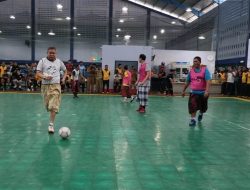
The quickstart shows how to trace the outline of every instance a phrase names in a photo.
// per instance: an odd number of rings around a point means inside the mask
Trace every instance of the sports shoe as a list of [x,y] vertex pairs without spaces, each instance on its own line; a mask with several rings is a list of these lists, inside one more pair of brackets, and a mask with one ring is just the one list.
[[124,99],[123,98],[122,102],[127,102],[128,100],[125,96]]
[[198,118],[198,122],[201,122],[203,117],[203,114],[201,113],[199,113]]
[[142,106],[138,106],[140,107],[135,111],[139,112],[140,112],[140,111],[142,108]]
[[53,134],[54,132],[54,127],[53,123],[50,123],[48,129],[48,133]]
[[145,107],[142,107],[139,111],[139,113],[145,113]]
[[136,99],[136,96],[131,96],[130,104],[131,103]]
[[195,127],[196,125],[196,120],[195,119],[191,119],[189,125],[191,127]]

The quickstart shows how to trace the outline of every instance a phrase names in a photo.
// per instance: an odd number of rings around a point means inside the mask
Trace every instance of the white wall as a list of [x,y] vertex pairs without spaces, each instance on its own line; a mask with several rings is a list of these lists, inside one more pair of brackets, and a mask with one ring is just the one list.
[[102,67],[104,67],[104,65],[108,65],[111,72],[110,83],[110,87],[113,87],[113,82],[115,66],[115,62],[116,60],[123,61],[138,61],[138,59],[140,54],[145,54],[147,58],[146,57],[146,62],[150,64],[151,64],[152,48],[151,46],[119,46],[105,45],[103,46],[102,47]]
[[213,51],[194,51],[176,50],[157,50],[157,49],[153,51],[154,56],[155,54],[154,65],[159,65],[162,63],[160,62],[165,62],[165,65],[175,62],[190,62],[191,66],[192,65],[194,57],[199,56],[201,57],[203,66],[204,65],[207,65],[207,67],[211,73],[211,74],[214,73],[215,67],[215,52]]
[[7,60],[31,60],[31,47],[29,47],[26,45],[25,44],[25,39],[8,39],[0,38],[0,59]]

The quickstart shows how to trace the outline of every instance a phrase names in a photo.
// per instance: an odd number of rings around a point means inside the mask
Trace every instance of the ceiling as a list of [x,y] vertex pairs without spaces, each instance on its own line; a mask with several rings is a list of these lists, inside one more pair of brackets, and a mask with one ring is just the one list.
[[[174,39],[181,35],[188,30],[188,22],[183,20],[179,19],[180,17],[189,20],[196,16],[203,17],[205,9],[213,5],[217,4],[215,0],[143,0],[142,2],[167,11],[173,15],[178,15],[179,18],[177,18],[152,10],[150,16],[150,23],[147,22],[148,12],[149,9],[128,0],[113,0],[112,35],[113,44],[124,44],[124,35],[131,35],[130,44],[137,45],[145,45],[147,39],[147,35],[150,34],[150,40],[149,44],[157,43],[163,46],[166,42]],[[83,41],[92,43],[107,44],[109,25],[109,0],[75,0],[74,19],[75,28],[74,33],[75,42],[79,42]],[[58,0],[54,1],[48,0],[35,0],[35,24],[36,40],[40,41],[47,40],[59,40],[67,42],[70,38],[70,20],[64,19],[70,16],[70,0]],[[22,38],[26,39],[31,37],[31,29],[27,29],[27,25],[31,26],[31,0],[5,0],[0,3],[0,39],[9,38],[7,39]],[[62,11],[58,11],[56,6],[59,3],[63,5]],[[128,9],[127,14],[121,11],[125,5]],[[47,35],[51,31],[55,32],[55,36]],[[191,8],[193,12],[187,12],[185,8]],[[16,19],[10,19],[10,15],[14,15]],[[148,34],[147,28],[151,29]],[[165,33],[160,33],[162,29]],[[40,31],[41,35],[36,34]],[[119,22],[122,18],[123,22]],[[151,27],[147,27],[148,23]]]

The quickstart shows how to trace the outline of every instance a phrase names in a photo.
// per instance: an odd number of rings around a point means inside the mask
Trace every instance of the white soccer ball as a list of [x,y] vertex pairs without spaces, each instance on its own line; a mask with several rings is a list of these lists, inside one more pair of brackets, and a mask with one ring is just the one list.
[[70,129],[67,127],[61,127],[59,130],[59,135],[63,138],[65,139],[69,137],[71,133]]

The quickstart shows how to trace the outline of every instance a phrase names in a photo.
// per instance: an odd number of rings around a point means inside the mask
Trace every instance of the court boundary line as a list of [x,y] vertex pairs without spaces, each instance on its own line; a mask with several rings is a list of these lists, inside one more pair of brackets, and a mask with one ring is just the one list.
[[[231,97],[215,96],[211,96],[208,98],[219,99],[232,99],[239,100],[247,102],[250,102],[250,99],[248,99],[237,97]],[[13,92],[7,91],[9,92],[2,92],[4,91],[0,92],[0,94],[22,94],[37,95],[41,95],[41,93],[37,92]],[[82,94],[78,94],[78,96],[122,96],[119,94],[111,94],[113,93],[107,94],[108,93],[102,94],[91,94],[85,93],[87,94],[83,93],[85,94],[80,93]],[[171,96],[159,95],[150,95],[149,93],[149,97],[160,97],[169,98],[167,97],[171,98]],[[74,94],[66,93],[62,93],[63,97],[64,95],[69,96]],[[175,95],[177,96],[172,96],[175,97],[183,97],[180,95]],[[187,97],[189,96],[184,96]]]

